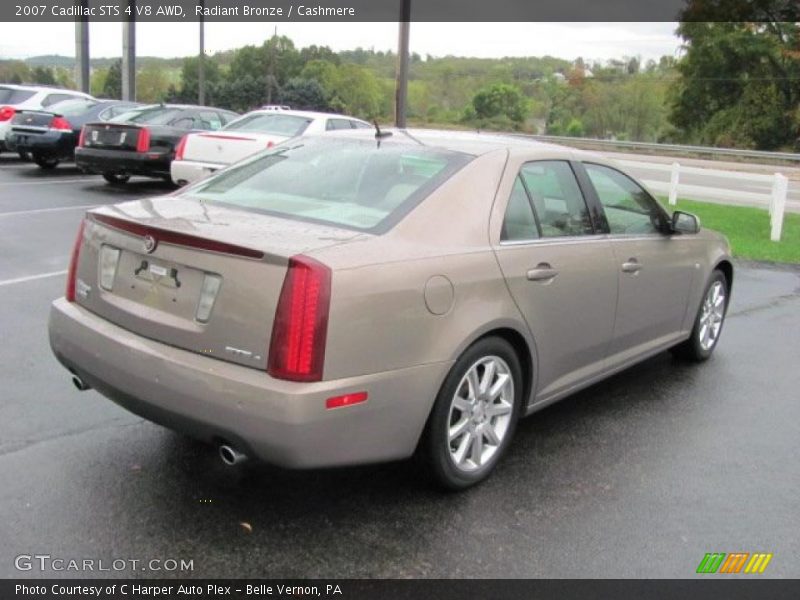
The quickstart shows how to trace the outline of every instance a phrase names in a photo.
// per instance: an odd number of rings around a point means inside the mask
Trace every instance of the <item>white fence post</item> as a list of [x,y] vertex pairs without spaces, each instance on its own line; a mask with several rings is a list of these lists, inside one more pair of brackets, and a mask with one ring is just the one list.
[[771,241],[780,241],[781,237],[785,206],[788,190],[788,178],[776,172],[770,202],[770,214],[771,236]]
[[679,182],[680,166],[678,162],[673,162],[671,172],[669,194],[668,201],[669,205],[673,206],[677,204],[678,188]]

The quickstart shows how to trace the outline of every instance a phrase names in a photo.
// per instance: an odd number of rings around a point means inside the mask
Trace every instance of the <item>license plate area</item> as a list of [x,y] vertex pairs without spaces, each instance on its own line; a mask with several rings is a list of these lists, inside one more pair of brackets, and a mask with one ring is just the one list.
[[[112,294],[106,297],[107,301],[126,307],[126,311],[137,313],[142,311],[142,317],[154,310],[194,323],[205,271],[149,255],[145,255],[123,250],[117,272],[117,276]],[[114,298],[118,298],[121,302],[116,302]]]

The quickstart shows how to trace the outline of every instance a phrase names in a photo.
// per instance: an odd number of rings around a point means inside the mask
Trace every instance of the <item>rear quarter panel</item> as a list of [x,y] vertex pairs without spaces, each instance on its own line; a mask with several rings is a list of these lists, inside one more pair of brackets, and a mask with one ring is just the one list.
[[434,192],[390,231],[380,236],[365,236],[359,241],[322,250],[313,255],[333,268],[332,293],[324,378],[330,379],[391,370],[439,362],[454,361],[469,344],[486,332],[497,327],[513,328],[528,339],[526,327],[508,292],[489,240],[489,217],[507,157],[506,151],[498,151],[477,158]]

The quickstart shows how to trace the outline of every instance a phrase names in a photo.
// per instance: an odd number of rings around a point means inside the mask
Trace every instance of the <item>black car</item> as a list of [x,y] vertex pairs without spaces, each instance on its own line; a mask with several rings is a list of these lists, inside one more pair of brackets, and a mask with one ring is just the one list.
[[83,125],[88,122],[106,121],[129,112],[141,105],[135,103],[111,100],[100,100],[84,98],[68,99],[52,105],[45,110],[18,110],[13,118],[6,142],[9,148],[23,155],[29,153],[40,167],[46,169],[53,169],[63,160],[71,160],[74,156],[75,151]]
[[112,184],[126,183],[132,174],[165,179],[170,182],[170,165],[174,157],[175,147],[184,135],[192,131],[205,131],[221,129],[224,125],[238,117],[237,113],[216,108],[186,105],[167,105],[151,105],[124,121],[98,122],[85,124],[81,135],[80,143],[75,153],[77,166],[85,172],[102,174],[106,181]]

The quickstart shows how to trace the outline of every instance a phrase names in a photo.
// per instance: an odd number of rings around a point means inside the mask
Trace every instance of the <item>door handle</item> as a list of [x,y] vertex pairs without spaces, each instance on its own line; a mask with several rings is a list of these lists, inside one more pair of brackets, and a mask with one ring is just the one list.
[[622,271],[626,273],[635,274],[643,268],[636,258],[631,258],[627,262],[622,263]]
[[534,268],[527,271],[527,280],[534,281],[545,282],[554,279],[560,273],[548,263],[540,263]]

